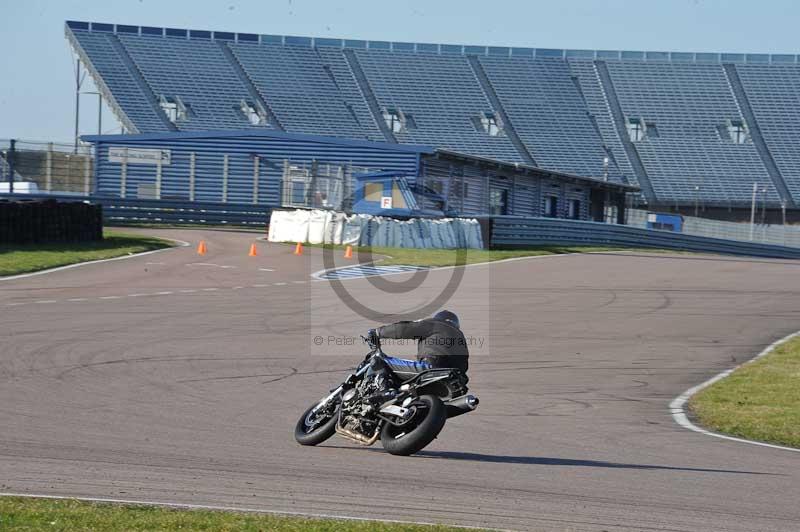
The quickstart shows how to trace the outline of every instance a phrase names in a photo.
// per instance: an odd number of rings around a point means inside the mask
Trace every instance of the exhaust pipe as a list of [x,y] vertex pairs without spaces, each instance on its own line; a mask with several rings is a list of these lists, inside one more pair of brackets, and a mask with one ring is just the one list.
[[348,439],[362,445],[369,446],[375,443],[379,436],[380,432],[377,429],[373,436],[369,437],[346,428],[337,423],[335,427],[335,432]]
[[444,402],[447,409],[447,415],[449,419],[472,411],[476,409],[479,403],[479,399],[475,396],[471,395],[466,395]]

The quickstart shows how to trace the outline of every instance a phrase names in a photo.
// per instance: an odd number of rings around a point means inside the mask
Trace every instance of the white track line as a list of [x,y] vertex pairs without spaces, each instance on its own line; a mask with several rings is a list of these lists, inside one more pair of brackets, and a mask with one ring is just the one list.
[[[0,497],[38,498],[56,500],[77,500],[89,502],[153,506],[192,510],[206,510],[276,515],[311,518],[369,522],[380,522],[400,524],[408,524],[434,526],[443,526],[442,522],[438,523],[419,521],[408,521],[388,519],[381,519],[329,514],[283,511],[246,507],[196,504],[109,498],[87,497],[78,497],[24,493],[0,492]],[[487,530],[504,531],[500,529],[446,524],[451,527],[475,530]]]
[[800,335],[800,330],[776,341],[769,345],[751,360],[727,370],[696,386],[689,389],[672,401],[669,406],[670,412],[673,418],[680,426],[699,433],[727,440],[787,451],[800,452],[800,449],[739,438],[710,431],[697,426],[689,420],[685,410],[685,406],[691,397],[702,390],[727,377],[736,370],[769,354],[779,346]]
[[186,265],[187,267],[196,266],[206,266],[217,267],[223,269],[233,269],[237,268],[237,266],[227,265],[222,265],[211,263],[201,263],[197,262],[199,263],[187,263]]
[[[585,253],[561,253],[563,254],[534,255],[519,257],[515,257],[493,261],[489,261],[459,265],[432,267],[420,267],[420,271],[424,271],[428,272],[458,268],[467,268],[498,264],[515,261],[561,257],[584,254]],[[311,274],[312,278],[319,281],[330,281],[334,279],[325,279],[321,276],[327,273],[348,268],[352,268],[360,265],[363,266],[370,265],[381,266],[380,262],[384,260],[383,258],[372,261],[333,268],[320,270]],[[411,273],[414,271],[403,271],[399,272],[389,272],[381,274],[381,276],[396,275],[406,273]],[[363,279],[365,277],[343,277],[334,280],[343,281],[359,279]]]
[[[174,249],[172,246],[165,248],[111,258],[77,263],[49,269],[28,273],[4,277],[0,277],[0,282],[26,278],[84,266],[89,265],[122,260],[149,255]],[[164,237],[157,237],[166,240],[177,243],[177,247],[187,247],[191,245],[188,242]]]

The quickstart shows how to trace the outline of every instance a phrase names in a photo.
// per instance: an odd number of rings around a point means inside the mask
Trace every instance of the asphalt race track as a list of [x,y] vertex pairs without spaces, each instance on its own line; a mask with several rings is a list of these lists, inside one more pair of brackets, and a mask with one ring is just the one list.
[[[751,356],[774,340],[800,328],[800,264],[786,261],[676,255],[594,254],[520,260],[469,268],[447,307],[458,312],[465,330],[476,339],[471,360],[471,390],[482,398],[478,411],[451,421],[426,451],[409,458],[391,457],[378,447],[360,448],[336,436],[316,449],[296,445],[291,432],[301,412],[340,381],[366,350],[348,339],[375,325],[343,305],[328,281],[314,281],[309,275],[324,268],[319,248],[294,257],[291,247],[259,242],[259,257],[246,257],[253,234],[183,230],[148,230],[193,243],[205,238],[210,252],[202,258],[190,247],[0,283],[0,492],[131,499],[531,530],[661,530],[800,531],[800,454],[713,438],[680,428],[670,417],[667,404],[682,391]],[[410,293],[380,294],[368,278],[342,282],[357,301],[393,312],[410,309],[445,285],[455,269],[430,271],[421,288]],[[381,279],[401,281],[410,273]]]

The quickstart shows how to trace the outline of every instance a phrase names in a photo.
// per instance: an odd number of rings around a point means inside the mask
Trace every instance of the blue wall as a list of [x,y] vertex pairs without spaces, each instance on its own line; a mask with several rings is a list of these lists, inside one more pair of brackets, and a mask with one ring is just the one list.
[[[132,135],[88,136],[83,139],[96,144],[95,193],[104,196],[120,196],[123,164],[109,161],[109,148],[153,149],[170,150],[170,164],[162,166],[161,198],[186,200],[190,198],[189,182],[191,153],[195,155],[195,201],[223,202],[223,177],[224,155],[228,154],[228,188],[227,203],[253,203],[254,164],[255,156],[259,157],[257,204],[279,206],[285,160],[295,165],[309,165],[314,161],[320,164],[344,164],[376,170],[390,170],[412,175],[417,175],[420,153],[433,151],[428,147],[394,145],[274,132],[229,131],[200,133],[175,133]],[[155,185],[157,166],[153,164],[128,164],[125,191],[126,198],[136,198],[140,184]]]

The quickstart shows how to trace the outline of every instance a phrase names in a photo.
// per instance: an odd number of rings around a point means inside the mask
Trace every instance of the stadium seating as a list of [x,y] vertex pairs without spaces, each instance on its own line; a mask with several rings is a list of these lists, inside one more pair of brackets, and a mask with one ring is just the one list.
[[524,162],[506,135],[491,136],[478,128],[475,123],[482,113],[493,112],[492,107],[464,56],[454,55],[421,54],[401,52],[357,50],[356,55],[381,109],[396,109],[412,117],[414,123],[396,135],[398,142],[431,145],[460,152],[512,162]]
[[103,83],[110,91],[116,102],[139,131],[146,132],[158,132],[170,130],[155,104],[153,96],[146,93],[135,79],[136,73],[131,72],[128,66],[120,55],[118,49],[112,44],[116,36],[110,33],[92,32],[74,32],[81,47],[80,53],[84,58],[84,64],[96,73],[95,80],[99,76]]
[[798,124],[800,124],[800,67],[789,65],[735,65],[759,126],[772,155],[795,199],[800,200],[800,151],[798,147]]
[[[529,148],[536,162],[543,167],[580,175],[599,176],[603,175],[603,159],[606,155],[601,137],[589,118],[586,105],[572,79],[567,63],[559,59],[544,59],[506,58],[487,56],[479,59],[510,119],[523,141]],[[609,177],[616,181],[621,175],[612,164]]]
[[338,89],[324,67],[324,63],[315,49],[309,47],[268,45],[262,46],[251,44],[231,43],[230,47],[265,101],[270,105],[283,127],[290,132],[365,138],[365,130],[348,110]]
[[233,67],[222,52],[219,42],[198,38],[190,40],[178,37],[162,37],[119,34],[119,39],[157,97],[172,98],[179,96],[191,109],[178,126],[183,130],[239,129],[251,127],[238,102],[250,100],[248,92],[236,75]]
[[589,114],[594,118],[602,138],[615,160],[617,166],[628,182],[638,185],[638,179],[625,152],[621,141],[616,131],[610,108],[595,68],[594,60],[571,59],[568,61],[572,74],[579,83]]
[[[750,205],[754,182],[762,199],[774,206],[790,198],[800,205],[800,156],[792,134],[799,119],[800,71],[796,56],[563,50],[401,43],[245,34],[76,22],[67,22],[67,38],[98,81],[113,98],[112,104],[129,130],[143,132],[209,129],[276,128],[292,132],[425,145],[479,156],[602,179],[641,185],[646,199],[651,203],[673,205],[705,204],[732,207]],[[177,121],[161,108],[165,99],[178,99],[184,111]],[[639,121],[647,133],[631,139],[627,127]],[[736,123],[745,129],[741,142],[734,141],[728,131]],[[241,108],[245,101],[265,117],[257,122]]]
[[750,202],[754,181],[767,190],[767,199],[777,203],[778,195],[752,142],[734,145],[727,133],[721,134],[719,128],[729,120],[743,120],[720,64],[696,64],[665,62],[608,61],[607,65],[622,109],[626,117],[641,118],[655,125],[658,134],[635,143],[637,151],[650,177],[657,196],[665,202],[678,202],[701,193],[704,203],[725,205]]

